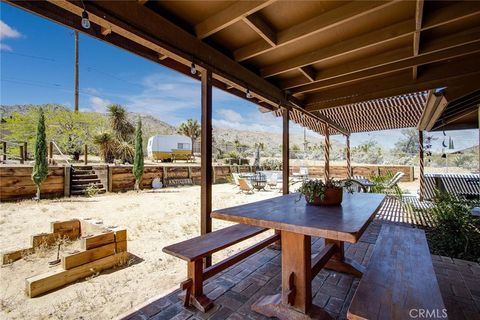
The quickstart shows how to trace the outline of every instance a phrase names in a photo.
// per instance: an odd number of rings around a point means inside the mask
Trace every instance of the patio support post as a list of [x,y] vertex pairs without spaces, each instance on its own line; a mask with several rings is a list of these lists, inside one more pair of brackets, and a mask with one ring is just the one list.
[[282,156],[282,166],[283,170],[282,181],[283,194],[285,195],[289,194],[289,111],[286,107],[283,110],[283,133]]
[[324,178],[326,182],[329,178],[330,174],[329,162],[330,154],[330,145],[329,132],[329,128],[328,124],[325,124],[325,141],[324,148],[325,156],[324,177]]
[[347,170],[347,178],[350,179],[352,178],[352,171],[351,162],[350,143],[350,137],[348,134],[346,137],[346,152]]
[[424,159],[423,132],[422,130],[419,130],[419,153],[420,171],[419,180],[420,192],[419,197],[420,201],[423,201],[425,193],[425,186],[424,165]]
[[[202,105],[201,128],[201,234],[203,235],[212,232],[212,226],[211,214],[212,204],[212,124],[212,71],[207,69],[201,71],[201,101]],[[207,256],[204,261],[204,266],[207,267],[211,266],[211,256]]]

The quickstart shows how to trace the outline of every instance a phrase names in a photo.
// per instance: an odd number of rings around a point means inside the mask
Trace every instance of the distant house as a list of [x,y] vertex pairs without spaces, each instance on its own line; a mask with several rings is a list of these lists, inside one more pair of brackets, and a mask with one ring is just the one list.
[[189,160],[191,157],[191,151],[192,151],[190,138],[182,135],[156,135],[149,138],[147,146],[147,153],[149,158],[153,160],[160,160],[166,162],[170,162],[176,160]]

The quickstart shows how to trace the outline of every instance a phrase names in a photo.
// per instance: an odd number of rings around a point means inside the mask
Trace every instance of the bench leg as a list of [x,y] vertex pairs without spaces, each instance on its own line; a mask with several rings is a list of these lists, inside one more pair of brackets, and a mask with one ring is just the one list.
[[203,312],[208,311],[212,306],[213,308],[213,303],[207,296],[203,294],[203,260],[198,260],[196,261],[188,262],[188,280],[184,281],[181,286],[182,289],[186,290],[184,300],[184,306],[186,307],[191,305]]
[[325,265],[325,268],[337,271],[354,275],[356,277],[362,277],[365,270],[365,267],[353,260],[345,257],[344,252],[344,242],[336,240],[325,239],[325,245],[330,244],[334,244],[336,247],[336,251]]

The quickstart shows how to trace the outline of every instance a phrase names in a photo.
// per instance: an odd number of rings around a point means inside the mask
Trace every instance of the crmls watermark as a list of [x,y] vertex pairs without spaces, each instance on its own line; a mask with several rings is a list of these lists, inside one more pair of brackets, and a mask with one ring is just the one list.
[[447,310],[445,309],[410,309],[409,314],[410,318],[415,319],[438,319],[447,318]]

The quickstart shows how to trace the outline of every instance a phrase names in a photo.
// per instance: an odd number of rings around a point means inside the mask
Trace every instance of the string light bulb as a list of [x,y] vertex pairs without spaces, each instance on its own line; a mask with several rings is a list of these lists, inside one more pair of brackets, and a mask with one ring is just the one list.
[[190,71],[192,75],[195,75],[197,72],[195,64],[192,62]]
[[89,20],[88,13],[84,10],[82,13],[82,17],[81,24],[84,29],[89,29],[91,25]]
[[248,88],[246,91],[246,98],[251,99],[252,97],[251,93],[250,92]]

